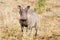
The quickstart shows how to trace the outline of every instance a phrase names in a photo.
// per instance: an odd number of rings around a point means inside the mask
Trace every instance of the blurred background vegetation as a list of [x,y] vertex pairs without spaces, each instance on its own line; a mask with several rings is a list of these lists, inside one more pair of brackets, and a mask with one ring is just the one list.
[[41,14],[43,12],[42,9],[43,8],[44,8],[46,4],[45,5],[45,0],[38,0],[38,1],[34,9],[34,11],[38,13],[39,14]]

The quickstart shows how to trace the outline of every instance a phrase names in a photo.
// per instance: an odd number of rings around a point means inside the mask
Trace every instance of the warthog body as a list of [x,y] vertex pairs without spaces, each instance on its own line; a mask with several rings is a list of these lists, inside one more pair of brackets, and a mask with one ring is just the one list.
[[29,10],[30,6],[26,6],[28,7],[24,9],[20,6],[19,7],[20,11],[19,12],[20,16],[20,20],[19,21],[21,25],[21,30],[23,33],[23,28],[26,27],[29,29],[32,29],[34,27],[36,31],[35,35],[37,35],[37,15],[33,12]]

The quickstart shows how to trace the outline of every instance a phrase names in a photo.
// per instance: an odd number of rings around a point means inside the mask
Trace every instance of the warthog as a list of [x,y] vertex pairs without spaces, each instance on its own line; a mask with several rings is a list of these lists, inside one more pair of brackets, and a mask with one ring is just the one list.
[[30,30],[34,27],[36,31],[35,36],[37,35],[37,15],[33,12],[29,10],[30,8],[30,6],[27,6],[24,10],[19,4],[18,8],[19,6],[19,11],[20,17],[19,22],[21,26],[21,30],[23,33],[23,28],[26,27]]

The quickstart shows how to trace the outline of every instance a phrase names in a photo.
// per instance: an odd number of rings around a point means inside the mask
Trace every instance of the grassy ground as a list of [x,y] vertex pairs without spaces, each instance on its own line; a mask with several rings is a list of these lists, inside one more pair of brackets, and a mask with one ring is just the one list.
[[[60,40],[60,0],[0,0],[0,40]],[[38,34],[35,38],[34,33],[35,31],[33,27],[33,31],[32,29],[30,36],[29,34],[28,36],[29,32],[27,34],[26,29],[27,28],[24,28],[24,32],[22,34],[20,30],[20,25],[18,19],[19,21],[20,16],[19,18],[19,14],[18,11],[19,13],[18,6],[19,5],[23,5],[21,6],[25,8],[28,4],[29,5],[31,6],[31,10],[36,12],[38,15],[38,19],[39,17],[38,22]]]

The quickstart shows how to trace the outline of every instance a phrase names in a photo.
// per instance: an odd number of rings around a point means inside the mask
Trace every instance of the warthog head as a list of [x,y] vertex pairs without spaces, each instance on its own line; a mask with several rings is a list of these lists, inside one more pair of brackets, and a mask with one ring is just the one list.
[[30,7],[31,6],[27,6],[24,10],[20,5],[18,6],[20,11],[19,12],[21,21],[22,20],[27,20],[27,17],[28,11]]

